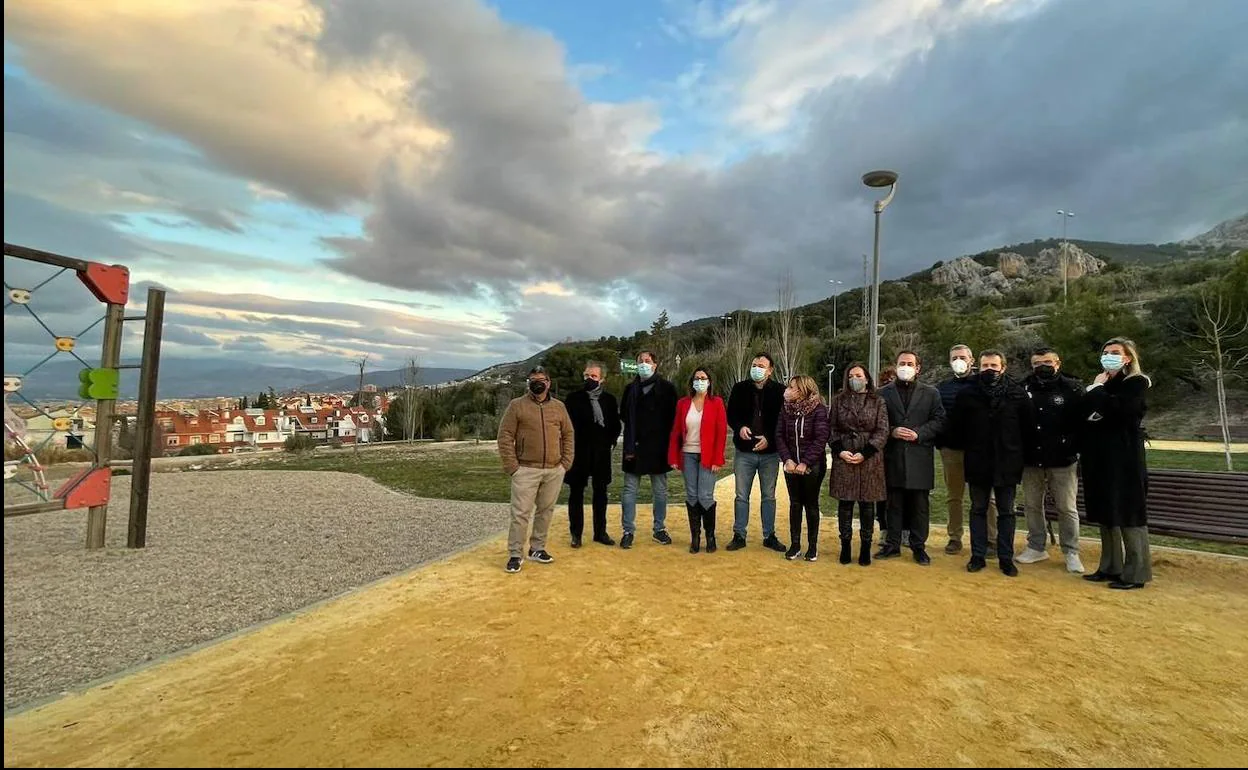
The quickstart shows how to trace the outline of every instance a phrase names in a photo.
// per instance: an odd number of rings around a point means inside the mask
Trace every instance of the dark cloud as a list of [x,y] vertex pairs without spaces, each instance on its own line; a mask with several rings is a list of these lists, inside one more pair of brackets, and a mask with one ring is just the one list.
[[560,277],[582,287],[626,277],[657,303],[676,306],[678,316],[774,303],[776,267],[792,267],[807,297],[822,295],[828,277],[859,283],[861,254],[871,246],[870,196],[858,179],[865,170],[888,166],[902,172],[898,198],[884,216],[885,273],[896,276],[964,252],[1055,234],[1057,207],[1078,211],[1074,231],[1087,237],[1145,242],[1173,239],[1243,212],[1248,170],[1248,129],[1242,92],[1248,69],[1242,34],[1248,26],[1248,5],[1225,0],[1203,4],[1199,14],[1179,4],[1053,2],[1036,13],[964,25],[888,72],[865,78],[842,78],[807,99],[800,139],[787,151],[751,156],[718,171],[699,171],[679,162],[623,169],[606,150],[629,116],[592,129],[585,104],[563,81],[547,77],[559,52],[555,41],[506,28],[488,11],[459,4],[440,5],[437,11],[378,0],[349,6],[331,5],[324,47],[362,57],[397,37],[425,56],[430,78],[414,96],[457,140],[436,179],[419,187],[384,178],[363,241],[337,243],[345,256],[332,264],[347,273],[389,285],[455,293],[481,283],[497,285]]
[[251,335],[243,335],[222,344],[222,350],[233,352],[267,352],[271,350],[269,346],[263,338]]
[[[101,261],[108,263],[126,262],[137,253],[136,243],[96,217],[71,210],[6,188],[4,195],[4,237],[7,242],[82,259]],[[6,272],[9,263],[6,259]]]
[[202,347],[220,347],[220,343],[208,335],[177,324],[166,323],[162,330],[162,342],[166,342],[184,345]]

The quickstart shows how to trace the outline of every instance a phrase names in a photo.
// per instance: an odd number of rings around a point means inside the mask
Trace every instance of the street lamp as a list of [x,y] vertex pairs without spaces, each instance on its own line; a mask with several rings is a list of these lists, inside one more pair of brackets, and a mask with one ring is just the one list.
[[871,315],[869,326],[870,342],[869,364],[873,381],[878,381],[880,357],[878,329],[879,317],[880,255],[880,236],[881,214],[894,197],[898,176],[896,172],[885,170],[874,170],[863,175],[862,180],[865,185],[871,188],[889,188],[887,196],[874,204],[875,223]]
[[1074,212],[1058,210],[1057,215],[1061,218],[1062,226],[1062,242],[1061,255],[1063,286],[1063,303],[1067,304],[1068,278],[1066,235],[1067,221],[1075,216]]
[[827,364],[828,394],[830,402],[834,394],[832,380],[832,375],[836,367],[836,364]]
[[829,283],[833,285],[832,294],[833,324],[833,336],[836,337],[838,329],[837,326],[837,301],[838,291],[837,286],[844,284],[841,280],[829,279]]

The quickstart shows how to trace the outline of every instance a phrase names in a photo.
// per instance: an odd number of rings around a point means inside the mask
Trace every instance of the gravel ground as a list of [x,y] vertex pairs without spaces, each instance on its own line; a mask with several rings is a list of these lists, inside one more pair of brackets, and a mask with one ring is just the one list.
[[138,552],[124,549],[129,478],[115,477],[106,549],[90,552],[84,549],[86,510],[7,519],[4,523],[4,703],[8,709],[272,618],[449,553],[506,528],[507,506],[420,499],[400,494],[356,475],[329,472],[223,471],[222,472],[153,474],[147,548]]

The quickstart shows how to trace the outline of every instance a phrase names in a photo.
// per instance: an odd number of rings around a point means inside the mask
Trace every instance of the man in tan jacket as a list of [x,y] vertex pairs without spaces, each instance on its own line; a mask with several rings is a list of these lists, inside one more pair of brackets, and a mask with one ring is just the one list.
[[511,401],[502,419],[498,434],[498,449],[504,470],[511,478],[511,521],[508,546],[510,555],[505,570],[510,573],[519,572],[523,563],[524,540],[529,528],[530,518],[534,518],[527,557],[543,564],[553,563],[553,558],[545,549],[546,538],[564,475],[573,463],[574,451],[573,426],[563,403],[549,396],[550,378],[540,365],[528,374],[528,394]]

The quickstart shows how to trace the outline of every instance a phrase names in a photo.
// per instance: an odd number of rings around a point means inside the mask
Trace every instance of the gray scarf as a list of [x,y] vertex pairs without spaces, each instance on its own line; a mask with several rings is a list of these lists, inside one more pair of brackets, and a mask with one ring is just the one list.
[[596,388],[587,391],[591,402],[595,422],[598,426],[605,427],[605,420],[599,400],[604,388],[599,384]]

